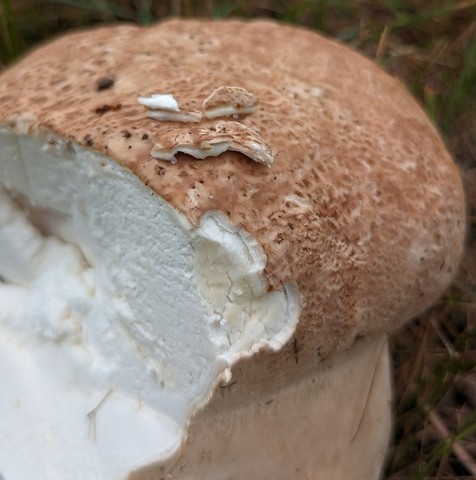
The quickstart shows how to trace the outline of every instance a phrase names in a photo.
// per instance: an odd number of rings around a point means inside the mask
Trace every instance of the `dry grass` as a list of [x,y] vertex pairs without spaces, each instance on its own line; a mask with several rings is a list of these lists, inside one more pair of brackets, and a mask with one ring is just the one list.
[[467,247],[460,274],[439,304],[398,333],[394,338],[392,347],[396,368],[396,411],[395,444],[391,450],[386,474],[388,479],[439,479],[476,478],[476,140],[476,0],[362,0],[351,2],[340,0],[239,0],[233,1],[199,0],[58,0],[54,1],[0,0],[0,65],[8,63],[40,40],[74,27],[120,20],[148,23],[169,15],[220,17],[233,15],[247,17],[266,16],[311,27],[351,45],[373,58],[390,72],[403,80],[423,105],[442,132],[449,148],[461,168],[468,199],[468,224]]

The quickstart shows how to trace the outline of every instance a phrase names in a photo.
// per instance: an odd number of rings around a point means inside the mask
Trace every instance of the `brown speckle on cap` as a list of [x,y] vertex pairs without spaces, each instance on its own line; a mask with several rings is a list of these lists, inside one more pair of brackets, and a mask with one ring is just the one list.
[[122,105],[120,103],[116,103],[112,105],[108,104],[104,104],[100,106],[96,107],[95,111],[98,115],[102,115],[108,112],[113,111],[117,111],[121,109]]
[[111,77],[103,77],[96,81],[96,89],[97,91],[101,91],[109,89],[113,87],[115,82],[115,79]]
[[86,134],[84,137],[84,141],[87,146],[93,146],[94,142],[91,135],[90,134]]

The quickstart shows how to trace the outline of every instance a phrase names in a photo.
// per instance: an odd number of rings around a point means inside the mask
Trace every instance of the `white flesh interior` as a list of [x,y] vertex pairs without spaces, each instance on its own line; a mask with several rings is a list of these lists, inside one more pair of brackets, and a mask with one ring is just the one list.
[[217,212],[205,215],[199,228],[193,229],[186,219],[145,186],[135,176],[106,157],[50,137],[40,141],[0,129],[0,284],[0,473],[5,480],[35,480],[120,479],[141,466],[155,462],[173,462],[186,436],[187,421],[199,405],[205,402],[219,379],[229,378],[229,366],[243,355],[249,355],[264,345],[278,350],[294,331],[300,309],[298,292],[288,285],[281,291],[269,292],[263,274],[265,254],[247,233],[232,225],[225,216]]

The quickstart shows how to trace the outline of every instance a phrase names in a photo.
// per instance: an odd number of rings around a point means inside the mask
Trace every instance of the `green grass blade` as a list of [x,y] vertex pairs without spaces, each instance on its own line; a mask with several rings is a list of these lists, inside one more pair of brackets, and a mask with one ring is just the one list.
[[156,19],[153,13],[153,0],[134,0],[134,4],[137,11],[137,22],[143,25],[147,25],[153,23]]
[[474,39],[470,45],[467,51],[464,66],[459,75],[453,87],[453,90],[447,108],[447,114],[445,122],[445,126],[448,127],[450,122],[452,122],[459,111],[466,107],[467,102],[476,102],[476,39]]
[[93,11],[104,14],[108,16],[117,18],[118,19],[127,20],[137,22],[138,20],[138,15],[128,8],[112,3],[105,1],[91,0],[87,1],[73,0],[48,0],[49,3],[60,4],[80,9]]
[[0,37],[2,49],[1,50],[0,60],[6,63],[14,58],[19,52],[19,45],[18,36],[14,14],[12,0],[0,0]]

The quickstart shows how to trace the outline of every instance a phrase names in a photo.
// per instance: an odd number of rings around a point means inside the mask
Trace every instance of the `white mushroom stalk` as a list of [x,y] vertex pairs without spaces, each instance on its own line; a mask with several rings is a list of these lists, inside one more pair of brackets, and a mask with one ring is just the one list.
[[243,124],[235,121],[229,121],[223,120],[207,127],[203,126],[185,129],[172,129],[160,138],[160,142],[155,144],[150,154],[155,158],[173,163],[177,162],[176,154],[180,152],[188,154],[198,159],[217,156],[228,150],[242,153],[254,161],[269,166],[274,162],[274,155],[271,149],[257,132]]

